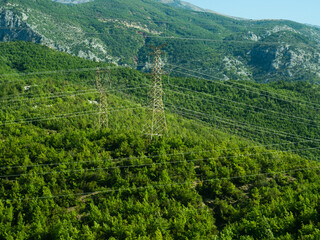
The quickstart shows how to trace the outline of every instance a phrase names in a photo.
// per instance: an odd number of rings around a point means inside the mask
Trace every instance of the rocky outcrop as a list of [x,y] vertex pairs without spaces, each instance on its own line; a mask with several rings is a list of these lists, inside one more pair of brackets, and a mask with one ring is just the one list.
[[[80,27],[67,24],[62,24],[54,29],[49,26],[55,25],[55,19],[51,19],[50,16],[44,15],[39,12],[34,12],[30,9],[26,9],[18,14],[10,8],[14,9],[19,6],[10,4],[5,7],[0,8],[0,41],[4,42],[17,40],[26,41],[43,44],[51,48],[84,58],[99,61],[117,62],[116,58],[109,56],[105,44],[99,39],[92,37],[85,37],[85,35]],[[74,38],[76,33],[78,38]],[[37,18],[33,16],[42,16]]]
[[288,78],[294,77],[296,78],[300,75],[302,75],[307,72],[313,72],[316,77],[320,76],[318,73],[320,70],[320,54],[316,52],[308,51],[304,49],[300,49],[296,47],[288,45],[282,46],[264,47],[258,46],[252,49],[249,53],[251,60],[249,64],[260,71],[260,73],[266,74],[266,76],[281,72],[283,77]]
[[31,41],[36,43],[40,43],[42,40],[42,36],[34,31],[23,21],[22,17],[17,16],[14,12],[11,11],[3,8],[0,8],[0,25],[1,29],[0,34],[0,41],[6,42],[9,41],[19,40],[26,41]]
[[245,79],[247,80],[251,78],[251,73],[247,68],[245,63],[239,59],[229,56],[230,57],[225,56],[223,60],[224,68],[230,74],[234,75],[238,75],[240,78]]

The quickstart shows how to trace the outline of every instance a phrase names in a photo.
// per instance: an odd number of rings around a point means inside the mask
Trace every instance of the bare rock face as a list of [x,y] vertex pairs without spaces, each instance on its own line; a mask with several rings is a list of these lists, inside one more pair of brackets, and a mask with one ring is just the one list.
[[316,52],[308,51],[289,45],[273,47],[255,47],[248,53],[251,57],[251,62],[249,62],[249,65],[253,66],[261,72],[265,74],[266,77],[276,73],[282,72],[282,77],[290,78],[293,77],[297,78],[299,75],[303,75],[303,72],[314,72],[319,78],[319,74],[317,74],[320,70],[320,54]]
[[40,43],[41,42],[42,36],[39,34],[33,31],[22,19],[22,18],[13,13],[12,11],[1,8],[0,9],[0,27],[2,28],[0,32],[0,41],[6,42],[9,41],[19,40],[24,41],[31,41],[36,43]]
[[[93,38],[86,38],[83,36],[81,28],[77,26],[72,26],[67,24],[63,24],[58,28],[51,31],[45,31],[42,29],[50,29],[50,24],[54,23],[54,19],[50,19],[50,16],[36,12],[35,14],[28,9],[25,9],[18,14],[9,8],[19,7],[8,3],[7,6],[0,8],[0,42],[6,42],[19,40],[43,44],[57,50],[66,52],[70,54],[92,60],[103,61],[109,57],[109,61],[113,62],[113,58],[107,54],[106,47],[99,39]],[[79,39],[74,38],[73,32],[78,32]],[[34,14],[40,16],[37,20],[31,19]]]

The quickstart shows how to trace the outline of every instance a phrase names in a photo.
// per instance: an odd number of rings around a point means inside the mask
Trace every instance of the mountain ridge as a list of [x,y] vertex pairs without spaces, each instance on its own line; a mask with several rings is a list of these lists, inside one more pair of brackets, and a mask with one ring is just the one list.
[[[148,61],[148,53],[147,46],[161,44],[165,42],[170,43],[166,49],[168,63],[178,65],[192,69],[199,69],[203,72],[216,75],[221,79],[239,79],[263,82],[281,79],[288,80],[319,80],[320,64],[319,52],[320,29],[286,20],[259,21],[241,20],[206,12],[194,12],[191,16],[189,10],[174,7],[151,0],[130,2],[112,0],[108,2],[97,0],[82,4],[68,5],[61,4],[46,0],[41,0],[34,4],[25,0],[8,0],[2,6],[0,12],[0,27],[7,28],[0,31],[0,41],[23,40],[37,42],[68,53],[85,58],[98,61],[103,61],[144,69],[138,66]],[[22,31],[13,28],[25,28]]]
[[59,3],[68,4],[80,4],[92,1],[95,1],[93,0],[51,0]]
[[178,0],[153,0],[155,1],[163,3],[163,4],[167,4],[171,6],[188,10],[202,12],[206,12],[228,17],[236,19],[241,19],[245,20],[245,18],[235,17],[237,16],[232,16],[214,11],[214,10],[203,8],[196,5],[190,3],[186,1]]

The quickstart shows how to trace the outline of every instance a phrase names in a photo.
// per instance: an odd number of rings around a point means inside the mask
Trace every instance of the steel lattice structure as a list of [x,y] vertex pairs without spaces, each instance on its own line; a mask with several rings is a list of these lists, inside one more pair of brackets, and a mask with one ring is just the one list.
[[161,136],[167,132],[167,126],[164,106],[163,101],[164,92],[162,86],[162,66],[161,55],[164,53],[160,50],[166,45],[162,45],[157,47],[151,46],[150,47],[153,51],[152,56],[153,54],[152,82],[151,88],[148,95],[148,101],[147,116],[146,123],[143,130],[143,133],[150,136],[152,140],[156,136]]

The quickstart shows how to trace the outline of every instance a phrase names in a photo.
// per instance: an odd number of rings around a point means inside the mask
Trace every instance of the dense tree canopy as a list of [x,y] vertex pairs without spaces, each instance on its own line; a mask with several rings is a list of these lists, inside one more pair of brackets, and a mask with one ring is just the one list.
[[[305,101],[319,104],[319,88],[315,84],[281,82],[263,85],[257,85],[244,82],[225,82],[221,85],[189,78],[171,77],[169,83],[165,83],[168,129],[167,136],[152,141],[141,133],[146,117],[146,94],[150,77],[135,70],[123,68],[111,68],[109,85],[104,85],[108,91],[109,117],[110,125],[108,129],[97,127],[99,96],[94,86],[94,71],[19,75],[15,73],[38,72],[38,64],[43,61],[41,72],[54,70],[107,67],[101,64],[85,61],[38,46],[24,43],[1,44],[1,55],[6,61],[1,73],[0,150],[0,239],[236,239],[316,239],[320,238],[319,165],[315,160],[319,155],[319,134],[317,105],[307,105]],[[209,115],[260,126],[273,131],[281,131],[302,137],[294,139],[287,135],[279,136],[224,124],[213,119]],[[260,91],[260,96],[230,86],[242,86],[237,84],[246,84],[248,90]],[[311,120],[307,127],[306,120],[299,120],[278,113],[290,115]],[[261,110],[261,108],[277,111],[277,115]],[[189,114],[186,109],[206,114]],[[278,100],[283,97],[293,103]],[[32,51],[31,59],[26,56]],[[246,104],[237,106],[236,102]]]

